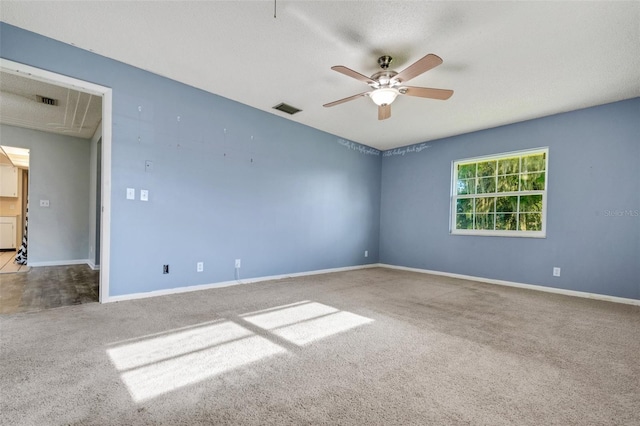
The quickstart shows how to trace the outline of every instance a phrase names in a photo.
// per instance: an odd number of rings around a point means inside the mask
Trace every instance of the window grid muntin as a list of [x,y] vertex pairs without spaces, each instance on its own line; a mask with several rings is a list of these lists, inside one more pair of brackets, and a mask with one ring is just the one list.
[[[548,148],[541,148],[531,150],[501,154],[456,161],[452,163],[453,168],[451,229],[451,233],[471,235],[517,236],[525,237],[529,236],[544,237],[546,232],[546,194],[548,182]],[[479,213],[483,215],[493,215],[493,229],[478,229],[478,221],[477,198],[493,198],[493,210]],[[467,181],[475,181],[475,191],[464,194],[458,194],[459,173],[461,166],[467,166],[472,164],[475,166],[475,175],[462,177]],[[480,180],[489,176],[479,176],[480,164],[493,162],[494,192],[479,192]],[[540,195],[539,207],[535,210],[520,211],[522,196]],[[499,178],[508,176],[517,176],[518,191],[500,191]],[[498,211],[498,197],[516,197],[516,210],[511,212]],[[537,223],[539,230],[521,230],[521,221],[528,221],[528,214],[538,214],[541,218]],[[544,176],[543,184],[541,189],[523,189],[528,177],[541,174]],[[457,202],[461,199],[473,199],[471,213],[457,212]],[[458,228],[458,222],[460,215],[466,216],[471,214],[471,228]],[[508,173],[513,168],[506,163],[517,158],[518,173]],[[508,222],[504,221],[506,215],[513,215],[515,219],[515,229],[510,228]],[[537,187],[535,177],[526,183],[529,188]],[[500,214],[501,226],[510,229],[497,229]],[[501,174],[501,167],[507,164]],[[523,179],[524,174],[527,178]]]

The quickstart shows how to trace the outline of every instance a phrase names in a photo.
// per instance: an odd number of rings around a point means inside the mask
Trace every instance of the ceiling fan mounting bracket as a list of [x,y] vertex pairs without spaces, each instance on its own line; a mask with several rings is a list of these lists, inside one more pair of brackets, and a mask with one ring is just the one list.
[[388,69],[393,59],[392,57],[387,55],[384,55],[378,58],[378,63],[380,67],[384,70]]

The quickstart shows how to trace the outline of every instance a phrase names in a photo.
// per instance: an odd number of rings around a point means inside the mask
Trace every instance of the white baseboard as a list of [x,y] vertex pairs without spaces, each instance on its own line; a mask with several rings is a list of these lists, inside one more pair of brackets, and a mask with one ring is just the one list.
[[158,290],[147,292],[107,297],[102,303],[107,303],[161,296],[196,291],[225,287],[234,285],[247,284],[282,279],[322,274],[371,268],[381,266],[378,264],[367,264],[348,267],[335,268],[295,273],[260,277],[207,284],[198,285],[168,289]]
[[485,283],[526,289],[577,297],[599,300],[618,303],[640,306],[640,300],[636,299],[618,297],[572,290],[561,289],[550,287],[500,280],[486,278],[459,274],[437,271],[384,264],[377,264],[376,266],[385,268],[401,270],[448,277],[475,281]]
[[100,265],[96,265],[95,263],[90,260],[87,260],[87,264],[91,269],[95,271],[96,270],[100,270]]
[[[640,300],[564,289],[487,278],[430,270],[378,263],[371,264],[311,271],[287,274],[260,277],[183,287],[108,297],[103,303],[132,300],[160,296],[218,288],[236,285],[253,283],[274,280],[331,273],[378,267],[401,270],[468,280],[491,284],[520,288],[564,295],[612,302],[640,306]],[[77,263],[89,263],[87,261]]]
[[46,266],[61,266],[72,265],[85,264],[89,264],[89,259],[73,259],[69,260],[48,261],[38,262],[27,262],[27,266],[37,267]]

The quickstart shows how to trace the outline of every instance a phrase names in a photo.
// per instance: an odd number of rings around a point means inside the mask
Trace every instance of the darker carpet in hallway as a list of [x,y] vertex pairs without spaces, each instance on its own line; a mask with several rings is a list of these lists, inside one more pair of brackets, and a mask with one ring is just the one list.
[[99,286],[99,271],[94,271],[86,265],[69,265],[61,266],[34,267],[28,273],[2,274],[0,278],[0,314],[35,311],[53,308],[94,302],[98,302]]

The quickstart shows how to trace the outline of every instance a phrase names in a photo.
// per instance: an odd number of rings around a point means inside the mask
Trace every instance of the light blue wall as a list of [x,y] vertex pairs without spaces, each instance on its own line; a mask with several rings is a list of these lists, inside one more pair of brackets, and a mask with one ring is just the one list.
[[[89,192],[89,171],[90,141],[83,139],[0,124],[0,144],[30,149],[28,247],[28,265],[46,262],[86,261],[89,243]],[[39,207],[39,200],[49,200],[50,207]]]
[[[3,23],[0,29],[1,57],[113,88],[113,104],[111,280],[110,291],[111,296],[234,280],[234,259],[242,258],[241,278],[257,277],[374,263],[378,261],[381,154],[374,150],[361,151],[336,137],[220,97]],[[126,187],[150,190],[149,202],[125,200]],[[205,272],[196,273],[197,261],[205,262]],[[153,170],[145,173],[145,160],[153,161]],[[170,264],[170,274],[162,275],[162,264]]]
[[[640,114],[640,98],[562,114],[385,152],[382,163],[382,180],[380,262],[389,264],[631,298],[640,299]],[[549,146],[547,239],[449,235],[449,229],[451,162],[458,159]],[[553,278],[553,266],[561,267],[561,277]]]
[[[241,278],[257,277],[377,262],[640,299],[640,217],[612,216],[605,213],[640,209],[638,168],[640,103],[638,99],[578,111],[432,142],[378,155],[336,137],[2,23],[0,31],[2,57],[114,88],[111,296],[131,293],[234,280],[233,259],[242,258]],[[547,239],[452,236],[448,233],[451,160],[543,146],[550,147]],[[126,201],[125,188],[149,189],[150,202]],[[550,274],[554,266],[562,267],[562,276],[554,279]],[[195,262],[205,261],[205,273],[196,273]],[[171,274],[161,275],[161,264],[171,264]],[[154,161],[153,171],[144,172],[144,160]]]

